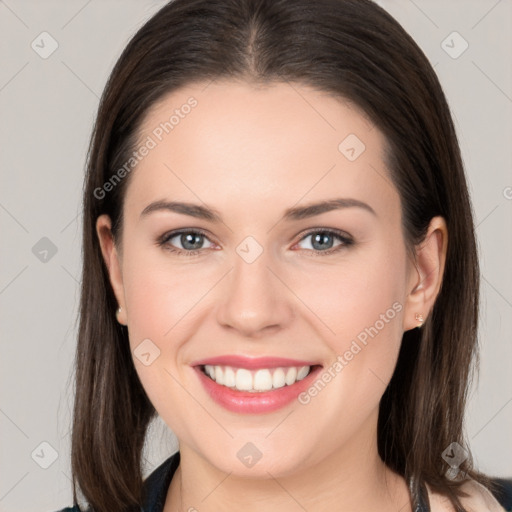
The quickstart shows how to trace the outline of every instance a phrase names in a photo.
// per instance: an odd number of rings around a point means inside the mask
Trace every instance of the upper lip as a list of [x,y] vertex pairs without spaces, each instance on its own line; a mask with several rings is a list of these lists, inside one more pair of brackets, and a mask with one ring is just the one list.
[[288,358],[274,357],[250,357],[235,355],[222,355],[215,357],[202,359],[191,363],[191,366],[202,366],[206,365],[219,366],[230,366],[238,368],[252,369],[261,368],[267,368],[288,367],[293,366],[298,367],[319,365],[319,363],[310,361],[298,360]]

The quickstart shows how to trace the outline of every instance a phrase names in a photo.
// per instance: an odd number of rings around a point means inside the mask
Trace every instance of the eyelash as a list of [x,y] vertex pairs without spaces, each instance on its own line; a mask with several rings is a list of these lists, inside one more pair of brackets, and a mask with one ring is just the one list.
[[[301,242],[310,235],[320,233],[334,236],[343,243],[325,251],[305,249],[304,250],[312,253],[312,255],[319,256],[326,256],[337,252],[354,244],[354,240],[344,232],[336,229],[329,228],[323,229],[316,228],[309,230],[301,237],[297,243]],[[208,239],[207,235],[204,231],[197,229],[183,229],[169,232],[160,237],[157,241],[158,246],[162,247],[172,253],[189,257],[197,255],[204,249],[192,250],[189,251],[176,248],[169,244],[169,240],[181,234],[196,234],[201,235]]]

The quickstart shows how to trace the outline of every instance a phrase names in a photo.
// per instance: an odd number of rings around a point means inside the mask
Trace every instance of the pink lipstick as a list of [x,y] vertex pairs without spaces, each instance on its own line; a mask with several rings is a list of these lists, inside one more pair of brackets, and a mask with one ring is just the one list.
[[318,362],[272,357],[257,357],[253,358],[231,355],[225,355],[196,361],[192,365],[206,391],[216,403],[233,412],[258,414],[272,412],[284,407],[294,401],[301,392],[308,388],[316,378],[322,367]]

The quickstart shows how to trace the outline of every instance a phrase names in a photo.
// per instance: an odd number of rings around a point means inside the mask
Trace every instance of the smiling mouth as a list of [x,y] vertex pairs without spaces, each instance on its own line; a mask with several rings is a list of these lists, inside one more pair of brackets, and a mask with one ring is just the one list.
[[264,368],[252,370],[223,365],[200,365],[199,368],[206,376],[220,385],[236,391],[241,391],[258,393],[275,390],[288,386],[291,386],[307,377],[312,371],[321,365],[305,366],[293,366],[269,368]]

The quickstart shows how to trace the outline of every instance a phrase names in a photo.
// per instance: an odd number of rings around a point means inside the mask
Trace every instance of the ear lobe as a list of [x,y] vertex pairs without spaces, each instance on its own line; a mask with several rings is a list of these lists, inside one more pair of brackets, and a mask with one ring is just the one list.
[[102,215],[98,217],[96,224],[96,230],[103,257],[109,276],[112,287],[121,311],[117,315],[117,319],[121,324],[126,325],[126,310],[124,296],[124,289],[121,268],[121,259],[112,234],[111,227],[111,218],[107,215]]
[[431,220],[425,239],[415,248],[416,259],[413,263],[415,270],[411,275],[409,283],[410,291],[407,297],[404,320],[404,331],[417,327],[422,324],[417,320],[417,314],[426,319],[433,306],[441,288],[446,258],[448,235],[446,223],[443,217],[438,216]]

